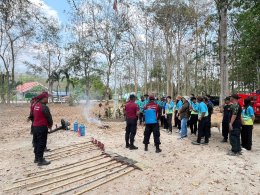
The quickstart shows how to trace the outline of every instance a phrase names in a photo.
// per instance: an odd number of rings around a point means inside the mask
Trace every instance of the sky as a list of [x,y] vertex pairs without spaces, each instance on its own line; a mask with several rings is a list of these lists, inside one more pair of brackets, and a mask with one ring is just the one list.
[[48,6],[50,11],[54,11],[56,12],[58,17],[62,24],[66,23],[66,22],[68,19],[68,17],[66,13],[64,13],[64,10],[68,10],[69,8],[69,4],[68,6],[67,0],[43,0],[46,5]]

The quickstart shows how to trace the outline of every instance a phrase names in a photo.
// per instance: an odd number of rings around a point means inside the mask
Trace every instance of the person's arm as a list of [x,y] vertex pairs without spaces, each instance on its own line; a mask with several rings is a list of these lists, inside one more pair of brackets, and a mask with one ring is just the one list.
[[48,126],[50,129],[53,125],[53,121],[52,116],[48,107],[49,106],[47,106],[44,104],[42,104],[42,111],[45,117],[47,118]]
[[185,112],[188,107],[188,104],[183,104],[181,108],[180,108],[178,112],[179,114]]
[[139,106],[137,104],[136,106],[136,116],[139,116],[140,112]]
[[238,109],[233,106],[231,109],[232,111],[232,115],[229,126],[230,130],[234,129],[233,128],[233,124],[237,116]]

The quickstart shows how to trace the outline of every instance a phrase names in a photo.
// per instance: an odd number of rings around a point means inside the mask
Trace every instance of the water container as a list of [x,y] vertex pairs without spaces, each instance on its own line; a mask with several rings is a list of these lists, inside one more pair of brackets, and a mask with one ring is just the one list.
[[74,132],[77,132],[78,130],[78,124],[77,119],[74,123],[73,128]]
[[86,128],[84,124],[81,124],[80,127],[80,134],[81,136],[85,136],[85,130]]

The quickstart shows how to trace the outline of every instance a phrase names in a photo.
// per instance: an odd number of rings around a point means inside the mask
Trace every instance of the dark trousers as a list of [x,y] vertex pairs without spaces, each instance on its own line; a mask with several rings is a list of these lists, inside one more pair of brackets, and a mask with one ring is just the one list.
[[181,129],[181,120],[179,120],[178,116],[176,120],[177,120],[177,127],[180,131]]
[[208,143],[209,141],[209,130],[210,128],[209,123],[209,119],[208,117],[204,117],[199,121],[198,126],[198,135],[197,142],[200,143],[201,141],[201,139],[204,135],[205,137],[205,143]]
[[195,134],[196,135],[198,127],[198,114],[191,114],[190,120],[190,124],[189,125],[191,130],[191,134]]
[[209,116],[209,138],[211,138],[211,116]]
[[230,131],[230,143],[232,147],[232,152],[237,153],[241,151],[240,138],[240,129],[234,129]]
[[228,138],[229,132],[229,123],[227,122],[222,122],[222,135],[225,140],[229,139]]
[[31,133],[33,137],[32,142],[33,147],[35,147],[35,134],[33,132],[33,125],[31,125]]
[[178,120],[177,111],[175,111],[174,116],[174,127],[178,127]]
[[165,120],[165,116],[163,115],[161,115],[160,118],[161,127],[164,127]]
[[139,124],[141,125],[144,121],[144,114],[143,113],[139,113]]
[[248,150],[251,150],[252,144],[252,134],[253,126],[251,125],[244,125],[242,126],[241,135],[242,147]]
[[155,145],[157,146],[161,144],[160,141],[160,137],[159,124],[157,123],[153,124],[146,124],[145,130],[144,133],[144,139],[143,144],[149,144],[149,140],[150,140],[151,133],[153,133],[154,141]]
[[129,145],[129,139],[130,141],[130,145],[133,145],[134,144],[135,134],[136,136],[137,124],[137,119],[126,119],[126,130],[125,137],[126,145]]
[[35,146],[34,148],[35,158],[39,160],[40,162],[43,158],[44,152],[44,150],[46,146],[47,141],[48,127],[46,126],[41,126],[39,127],[35,127],[33,128],[33,132],[35,139]]
[[167,114],[167,122],[169,131],[172,132],[172,118],[173,114]]

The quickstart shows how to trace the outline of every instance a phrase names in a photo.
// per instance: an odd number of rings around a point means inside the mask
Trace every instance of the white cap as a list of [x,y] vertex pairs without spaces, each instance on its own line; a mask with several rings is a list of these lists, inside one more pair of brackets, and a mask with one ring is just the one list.
[[190,97],[188,96],[183,96],[184,99],[188,101],[189,101]]

